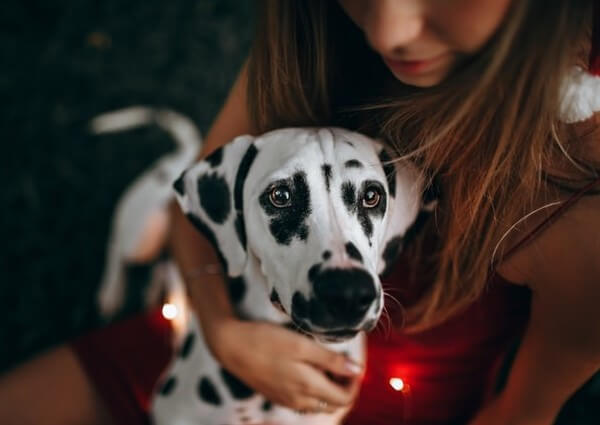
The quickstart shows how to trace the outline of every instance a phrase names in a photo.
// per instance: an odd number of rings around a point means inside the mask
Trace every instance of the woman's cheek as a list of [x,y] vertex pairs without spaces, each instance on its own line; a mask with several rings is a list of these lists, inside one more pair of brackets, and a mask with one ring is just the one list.
[[429,22],[432,31],[436,33],[438,39],[442,40],[456,51],[462,53],[471,54],[476,52],[486,44],[499,29],[512,4],[512,0],[449,0],[451,1],[435,2],[435,6],[430,9]]

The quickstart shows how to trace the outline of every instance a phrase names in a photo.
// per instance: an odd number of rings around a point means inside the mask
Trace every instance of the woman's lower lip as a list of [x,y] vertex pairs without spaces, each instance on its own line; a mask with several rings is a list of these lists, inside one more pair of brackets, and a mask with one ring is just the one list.
[[384,57],[384,61],[389,68],[394,72],[416,75],[429,71],[444,57],[441,55],[431,59],[415,61],[401,61],[391,60]]

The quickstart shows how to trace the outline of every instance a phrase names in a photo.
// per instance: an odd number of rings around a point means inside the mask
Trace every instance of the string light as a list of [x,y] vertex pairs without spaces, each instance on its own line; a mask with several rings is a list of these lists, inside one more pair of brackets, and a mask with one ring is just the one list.
[[389,381],[390,386],[396,391],[403,391],[403,390],[405,387],[404,381],[400,378],[396,377],[392,377]]
[[177,306],[174,304],[169,303],[165,303],[162,308],[162,316],[169,320],[173,320],[177,317],[179,312]]

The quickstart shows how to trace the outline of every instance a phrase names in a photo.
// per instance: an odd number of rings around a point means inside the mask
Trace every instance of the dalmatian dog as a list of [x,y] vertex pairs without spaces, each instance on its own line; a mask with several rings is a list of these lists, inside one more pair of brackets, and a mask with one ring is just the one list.
[[[239,316],[247,320],[269,321],[296,330],[333,350],[344,353],[357,362],[364,363],[364,332],[374,329],[383,308],[383,292],[379,276],[390,266],[423,208],[423,178],[409,162],[392,162],[381,144],[363,135],[338,128],[287,128],[273,131],[258,137],[240,136],[186,171],[174,182],[177,199],[184,213],[215,247],[221,260],[231,299]],[[152,416],[155,424],[233,425],[266,423],[311,425],[338,423],[346,412],[300,415],[292,410],[274,404],[250,388],[220,365],[204,343],[201,328],[192,314],[183,343],[159,383],[152,402]]]

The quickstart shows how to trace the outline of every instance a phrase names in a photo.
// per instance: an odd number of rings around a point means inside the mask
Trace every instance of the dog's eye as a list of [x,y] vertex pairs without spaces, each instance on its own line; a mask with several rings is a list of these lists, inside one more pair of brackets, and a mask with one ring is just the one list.
[[278,208],[283,208],[289,206],[291,203],[291,194],[289,188],[286,186],[277,186],[272,188],[269,194],[269,199],[272,205]]
[[368,208],[372,208],[376,207],[379,203],[381,199],[381,194],[378,188],[374,187],[368,187],[363,196],[363,200],[362,201],[363,207]]

